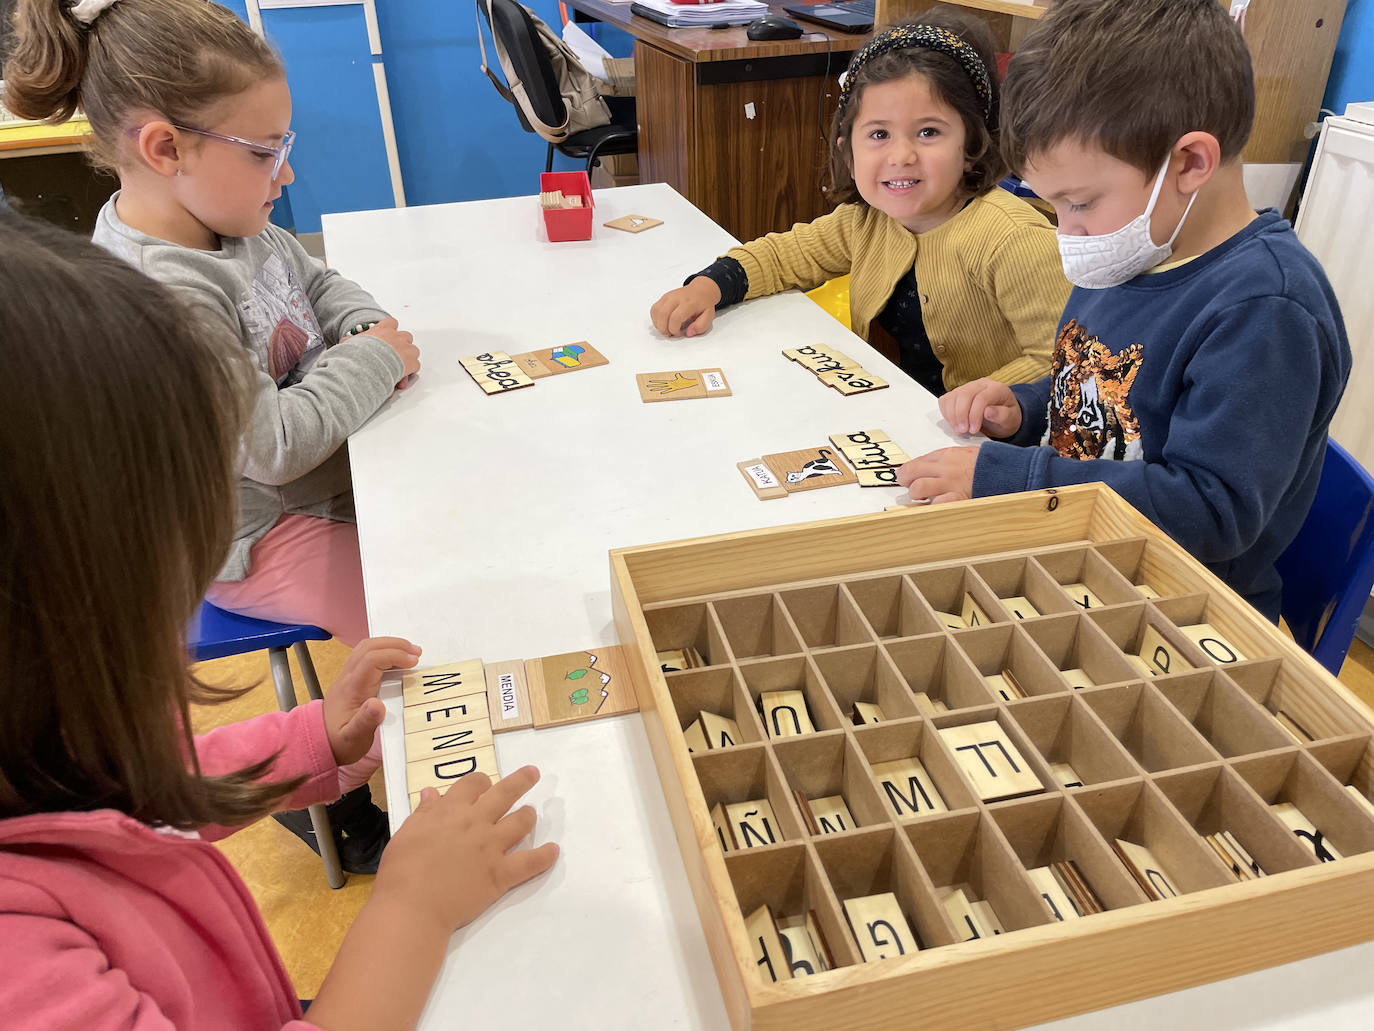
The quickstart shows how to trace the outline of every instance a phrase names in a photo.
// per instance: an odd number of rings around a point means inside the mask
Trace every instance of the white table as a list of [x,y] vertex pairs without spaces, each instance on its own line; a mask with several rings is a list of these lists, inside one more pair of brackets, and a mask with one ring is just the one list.
[[[763,503],[755,498],[735,464],[768,453],[821,445],[830,433],[882,427],[912,455],[954,443],[930,396],[811,301],[794,293],[758,300],[724,313],[705,337],[661,339],[647,319],[651,302],[735,242],[666,185],[598,191],[594,235],[589,242],[549,244],[533,197],[325,216],[324,229],[330,264],[363,284],[413,333],[422,350],[422,375],[350,440],[371,629],[408,637],[423,647],[425,666],[476,656],[488,661],[531,657],[614,643],[607,552],[611,548],[871,511],[901,498],[896,488],[830,487]],[[725,1029],[727,1020],[640,720],[632,715],[565,727],[498,735],[496,752],[503,771],[532,761],[545,775],[530,797],[540,814],[536,839],[560,841],[564,853],[550,875],[513,893],[457,936],[425,1012],[423,1028]],[[1053,1025],[1056,1029],[1190,1027],[1235,1028],[1371,1026],[1374,992],[1354,986],[1374,963],[1374,945]],[[493,349],[515,353],[583,340],[607,355],[611,365],[543,380],[507,395],[486,397],[461,368],[459,358]],[[833,344],[893,383],[888,389],[845,399],[778,354],[783,346]],[[725,369],[734,397],[644,405],[633,374],[712,366]],[[406,814],[399,696],[385,688],[384,750],[393,823]],[[600,224],[631,212],[661,218],[665,225],[634,236]]]

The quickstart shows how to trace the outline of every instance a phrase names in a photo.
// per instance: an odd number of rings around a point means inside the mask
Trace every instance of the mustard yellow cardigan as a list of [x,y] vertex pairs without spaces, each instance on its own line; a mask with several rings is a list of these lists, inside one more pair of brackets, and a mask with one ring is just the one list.
[[1008,383],[1035,381],[1049,372],[1057,325],[1071,287],[1062,272],[1053,226],[1030,205],[1000,188],[974,199],[948,222],[924,234],[913,234],[887,215],[862,203],[846,204],[808,224],[797,224],[788,232],[770,234],[727,252],[742,265],[748,277],[748,299],[792,288],[807,290],[849,272],[851,329],[867,340],[870,323],[882,311],[900,279],[914,266],[924,323],[933,351],[944,366],[943,380],[947,390],[984,376]]

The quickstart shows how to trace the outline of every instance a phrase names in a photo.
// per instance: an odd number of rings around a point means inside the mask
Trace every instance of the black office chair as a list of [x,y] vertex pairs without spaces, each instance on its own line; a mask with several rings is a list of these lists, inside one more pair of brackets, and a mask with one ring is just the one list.
[[[490,16],[482,0],[476,0],[476,6],[486,19],[493,36],[504,48],[537,118],[547,125],[565,124],[567,113],[552,62],[538,40],[533,18],[525,8],[514,0],[490,0]],[[552,171],[554,150],[574,160],[584,160],[589,176],[601,156],[631,154],[637,151],[637,129],[633,98],[605,97],[612,117],[611,124],[581,131],[548,143],[546,171]],[[531,125],[519,103],[509,90],[488,69],[487,74],[502,97],[513,105],[524,131],[539,134]]]

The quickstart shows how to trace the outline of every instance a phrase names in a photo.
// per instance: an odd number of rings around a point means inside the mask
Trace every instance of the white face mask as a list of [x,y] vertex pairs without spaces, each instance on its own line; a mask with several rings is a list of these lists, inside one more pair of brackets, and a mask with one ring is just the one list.
[[1190,198],[1173,234],[1163,246],[1154,244],[1150,232],[1150,222],[1168,167],[1167,157],[1157,176],[1145,211],[1115,232],[1099,235],[1058,235],[1058,244],[1066,278],[1076,286],[1091,289],[1104,289],[1118,286],[1166,260],[1172,253],[1172,247],[1197,196],[1196,191]]

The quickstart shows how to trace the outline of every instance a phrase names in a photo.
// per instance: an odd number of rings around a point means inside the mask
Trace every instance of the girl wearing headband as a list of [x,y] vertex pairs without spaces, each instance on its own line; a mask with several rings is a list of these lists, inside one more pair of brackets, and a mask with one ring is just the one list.
[[669,336],[695,336],[708,329],[718,308],[791,288],[809,290],[834,277],[850,274],[850,327],[935,395],[985,376],[1008,383],[1032,381],[1048,372],[1057,322],[1070,288],[1061,270],[1054,230],[1036,209],[996,186],[1005,170],[997,148],[998,91],[992,43],[983,25],[955,10],[940,8],[926,12],[924,24],[903,26],[880,33],[855,54],[843,79],[832,125],[829,194],[837,209],[812,222],[740,246],[660,299],[650,310],[655,327]]

